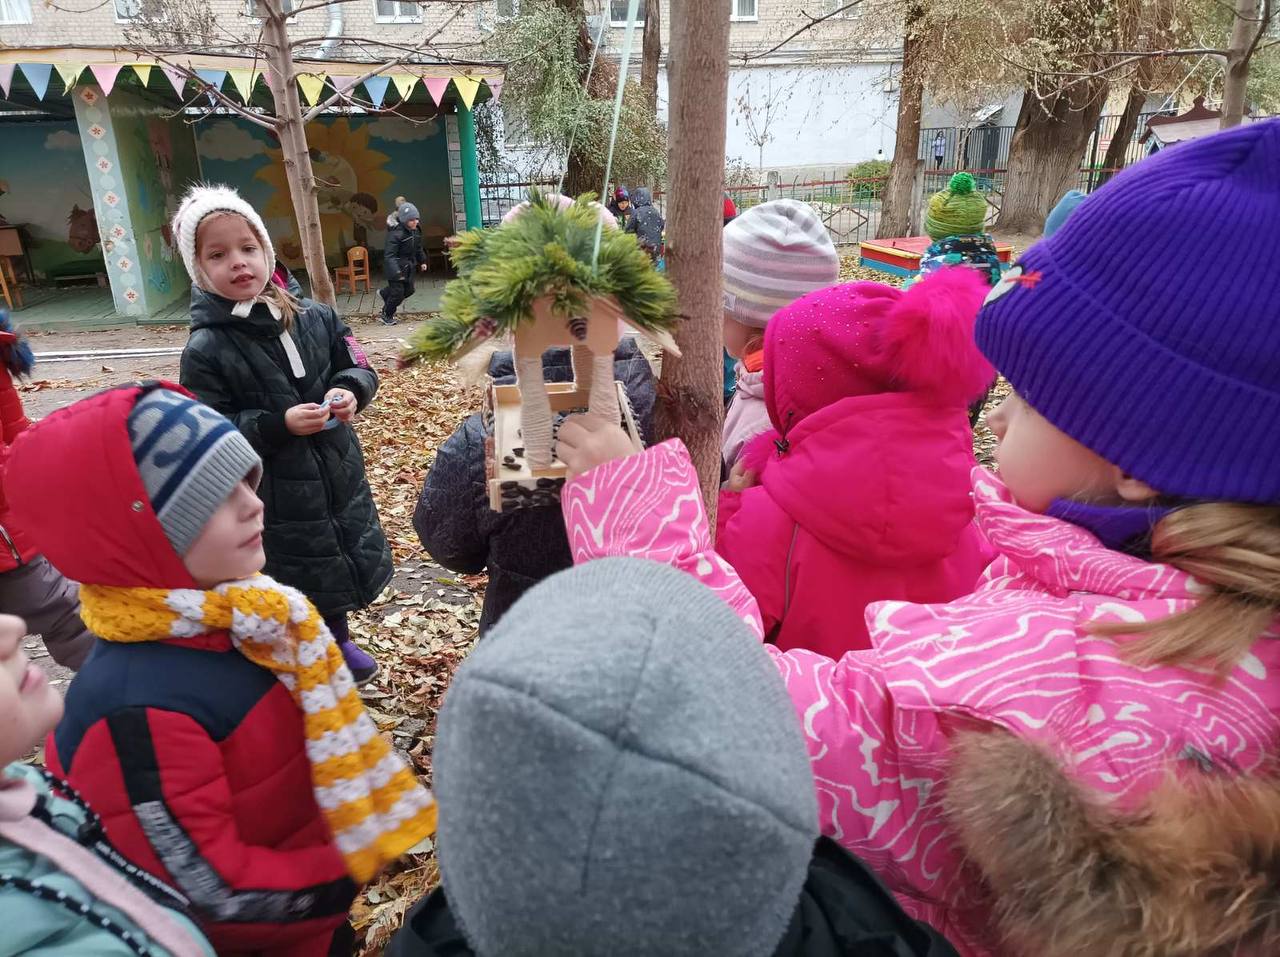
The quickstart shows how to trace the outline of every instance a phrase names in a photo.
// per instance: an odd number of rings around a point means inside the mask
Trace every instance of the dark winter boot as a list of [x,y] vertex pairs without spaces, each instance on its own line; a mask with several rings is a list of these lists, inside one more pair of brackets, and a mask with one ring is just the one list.
[[373,679],[379,671],[379,665],[373,658],[349,639],[338,643],[345,662],[352,674],[357,685],[364,685]]

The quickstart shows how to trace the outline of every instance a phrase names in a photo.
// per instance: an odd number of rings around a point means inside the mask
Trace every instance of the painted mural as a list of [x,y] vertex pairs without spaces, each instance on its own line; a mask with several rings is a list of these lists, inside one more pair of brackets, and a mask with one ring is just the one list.
[[95,212],[79,134],[74,121],[5,123],[1,134],[5,146],[0,152],[0,215],[7,223],[25,226],[33,269],[42,278],[103,271],[103,261]]
[[[423,224],[452,228],[453,215],[449,184],[445,135],[439,122],[414,123],[395,117],[322,117],[307,126],[307,138],[319,191],[318,196],[327,257],[332,266],[345,261],[346,248],[362,244],[377,253],[384,247],[388,216],[397,195],[403,195],[419,207]],[[280,259],[294,269],[304,265],[280,151],[270,132],[237,118],[220,118],[200,125],[196,145],[206,180],[233,186],[263,215]]]

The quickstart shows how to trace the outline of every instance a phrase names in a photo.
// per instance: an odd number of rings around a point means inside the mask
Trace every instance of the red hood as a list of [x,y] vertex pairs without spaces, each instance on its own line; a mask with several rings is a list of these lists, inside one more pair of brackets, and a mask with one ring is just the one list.
[[760,473],[760,481],[770,498],[812,536],[835,551],[863,561],[908,565],[941,559],[952,553],[974,514],[971,496],[972,436],[965,410],[905,392],[845,398],[807,417],[789,432],[784,454],[774,444],[779,435],[773,430],[752,441],[742,459]]
[[[153,385],[114,388],[59,410],[22,433],[12,447],[4,481],[12,519],[25,530],[42,554],[65,576],[81,583],[124,587],[195,588],[195,584],[168,540],[155,514],[135,464],[126,421],[137,399]],[[190,394],[178,386],[161,382],[157,385]]]

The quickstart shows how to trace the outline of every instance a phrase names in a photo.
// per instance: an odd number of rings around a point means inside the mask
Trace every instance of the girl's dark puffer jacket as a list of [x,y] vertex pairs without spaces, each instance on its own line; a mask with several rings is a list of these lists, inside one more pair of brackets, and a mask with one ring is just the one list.
[[305,299],[290,334],[301,355],[305,374],[295,379],[280,338],[280,326],[263,304],[256,304],[247,319],[231,315],[232,301],[193,287],[190,337],[181,359],[180,382],[200,399],[232,420],[264,459],[263,479],[258,493],[266,506],[264,538],[267,574],[304,592],[325,618],[365,607],[375,599],[393,575],[392,558],[366,478],[363,454],[356,433],[346,424],[307,437],[294,436],[285,426],[284,412],[299,403],[321,402],[329,389],[342,387],[355,393],[360,411],[374,399],[379,381],[347,326],[330,307]]

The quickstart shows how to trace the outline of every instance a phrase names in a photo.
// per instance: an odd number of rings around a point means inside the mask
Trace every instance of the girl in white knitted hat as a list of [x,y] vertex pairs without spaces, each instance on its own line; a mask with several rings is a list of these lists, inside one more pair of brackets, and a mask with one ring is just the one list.
[[371,603],[392,577],[392,559],[366,479],[360,444],[350,422],[375,396],[379,379],[348,327],[330,306],[293,296],[270,280],[275,259],[271,241],[258,213],[230,187],[196,186],[187,194],[173,222],[173,233],[193,283],[191,335],[181,360],[181,383],[236,424],[265,462],[260,494],[266,506],[264,538],[268,574],[304,592],[324,617],[358,683],[372,679],[378,664],[351,641],[345,616]]

